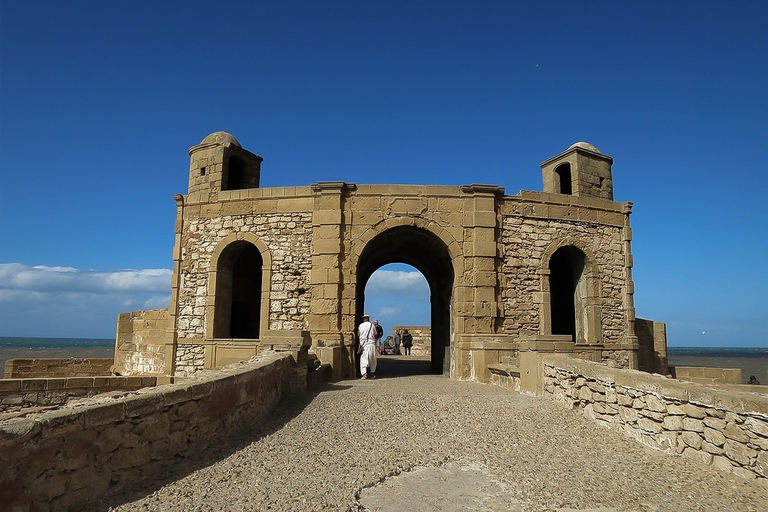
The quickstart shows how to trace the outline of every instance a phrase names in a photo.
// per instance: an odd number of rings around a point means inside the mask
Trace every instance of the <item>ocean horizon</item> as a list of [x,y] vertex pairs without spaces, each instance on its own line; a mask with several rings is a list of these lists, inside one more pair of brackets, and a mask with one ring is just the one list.
[[97,347],[114,346],[115,338],[85,338],[75,337],[71,338],[63,337],[0,337],[0,347],[10,347],[21,348],[25,347],[32,348],[52,348],[75,347]]

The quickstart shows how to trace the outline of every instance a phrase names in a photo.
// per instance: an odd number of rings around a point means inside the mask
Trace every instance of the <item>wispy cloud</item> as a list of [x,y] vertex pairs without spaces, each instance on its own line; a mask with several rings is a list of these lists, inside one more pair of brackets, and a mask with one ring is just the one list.
[[421,273],[417,271],[400,271],[378,270],[371,276],[366,287],[366,293],[423,293],[424,290],[428,290],[427,282]]
[[31,292],[49,293],[68,292],[77,292],[98,294],[113,293],[121,291],[162,293],[170,290],[171,269],[122,270],[113,272],[82,270],[70,267],[28,266],[18,263],[0,263],[0,291],[30,292],[30,298],[37,295]]
[[170,299],[170,287],[171,269],[133,269],[114,271],[98,271],[59,266],[30,266],[19,263],[1,263],[0,268],[0,336],[111,337],[114,330],[118,313],[128,311],[168,307]]
[[429,325],[430,319],[429,287],[426,280],[419,271],[378,269],[371,277],[366,285],[365,296],[365,311],[378,319],[388,333],[393,325]]

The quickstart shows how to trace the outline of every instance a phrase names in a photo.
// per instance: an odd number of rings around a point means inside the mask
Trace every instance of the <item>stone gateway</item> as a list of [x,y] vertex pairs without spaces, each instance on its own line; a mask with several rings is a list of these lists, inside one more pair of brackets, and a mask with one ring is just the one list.
[[231,134],[215,131],[190,149],[189,193],[175,196],[177,208],[171,301],[168,309],[124,313],[118,318],[115,370],[121,374],[185,375],[198,370],[216,368],[274,349],[308,351],[331,366],[334,380],[356,377],[354,329],[363,315],[365,284],[378,267],[391,263],[406,263],[418,269],[427,280],[431,295],[431,369],[455,379],[490,382],[493,370],[518,378],[521,390],[533,392],[544,354],[559,353],[619,367],[667,374],[665,324],[637,318],[634,309],[630,218],[632,204],[613,201],[612,158],[581,141],[542,163],[543,192],[522,191],[512,196],[496,185],[475,184],[460,186],[368,185],[345,182],[320,182],[307,186],[260,188],[261,157],[244,149]]

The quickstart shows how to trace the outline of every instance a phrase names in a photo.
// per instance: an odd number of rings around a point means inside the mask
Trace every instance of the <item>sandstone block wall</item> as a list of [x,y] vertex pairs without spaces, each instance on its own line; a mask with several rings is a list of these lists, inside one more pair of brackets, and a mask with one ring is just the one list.
[[41,413],[31,418],[15,418],[0,423],[0,494],[3,508],[10,510],[62,511],[83,509],[92,498],[150,481],[160,475],[166,464],[178,464],[186,455],[202,450],[217,438],[268,414],[289,389],[292,371],[292,357],[287,354],[270,354],[257,361],[229,369],[206,372],[198,379],[141,390],[134,395],[118,400],[91,402],[78,407]]
[[157,377],[141,376],[128,377],[102,376],[100,377],[42,378],[0,379],[0,412],[6,413],[19,411],[23,408],[46,406],[58,406],[66,404],[71,398],[80,398],[91,397],[110,392],[135,390],[156,385]]
[[638,339],[638,369],[651,373],[657,373],[665,375],[669,374],[666,332],[666,324],[647,319],[635,318],[634,331]]
[[742,370],[739,368],[721,368],[699,367],[690,367],[676,366],[669,368],[672,377],[681,380],[704,384],[715,384],[719,383],[736,384],[742,384]]
[[172,337],[169,310],[165,309],[156,309],[121,313],[118,318],[116,342],[114,371],[121,375],[144,374],[164,374],[166,367],[166,349],[172,342]]
[[544,394],[572,408],[579,409],[587,417],[604,426],[617,429],[645,445],[668,453],[692,458],[748,479],[760,479],[768,486],[768,395],[752,392],[748,386],[715,387],[682,382],[636,371],[617,369],[555,355],[544,357]]
[[[397,330],[404,331],[406,328],[413,337],[413,345],[411,349],[411,354],[415,356],[424,356],[429,357],[431,354],[431,345],[432,339],[430,326],[421,326],[397,325],[392,327],[392,336]],[[401,353],[405,353],[404,352],[401,344]]]
[[15,378],[43,378],[66,377],[106,376],[111,374],[111,370],[114,360],[110,358],[38,358],[34,359],[10,359],[5,362],[4,375],[6,379]]

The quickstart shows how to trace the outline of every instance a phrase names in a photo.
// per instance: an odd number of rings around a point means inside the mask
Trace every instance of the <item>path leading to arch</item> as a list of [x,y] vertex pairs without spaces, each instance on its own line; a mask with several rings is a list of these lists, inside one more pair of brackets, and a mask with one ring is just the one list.
[[768,489],[693,461],[652,451],[613,431],[604,429],[551,401],[517,395],[489,385],[452,381],[442,376],[412,373],[429,368],[427,360],[400,365],[384,356],[376,380],[348,381],[326,386],[314,393],[302,394],[281,405],[269,419],[224,445],[179,464],[162,487],[148,481],[140,495],[124,496],[114,511],[253,511],[257,510],[460,511],[665,511],[766,511]]

